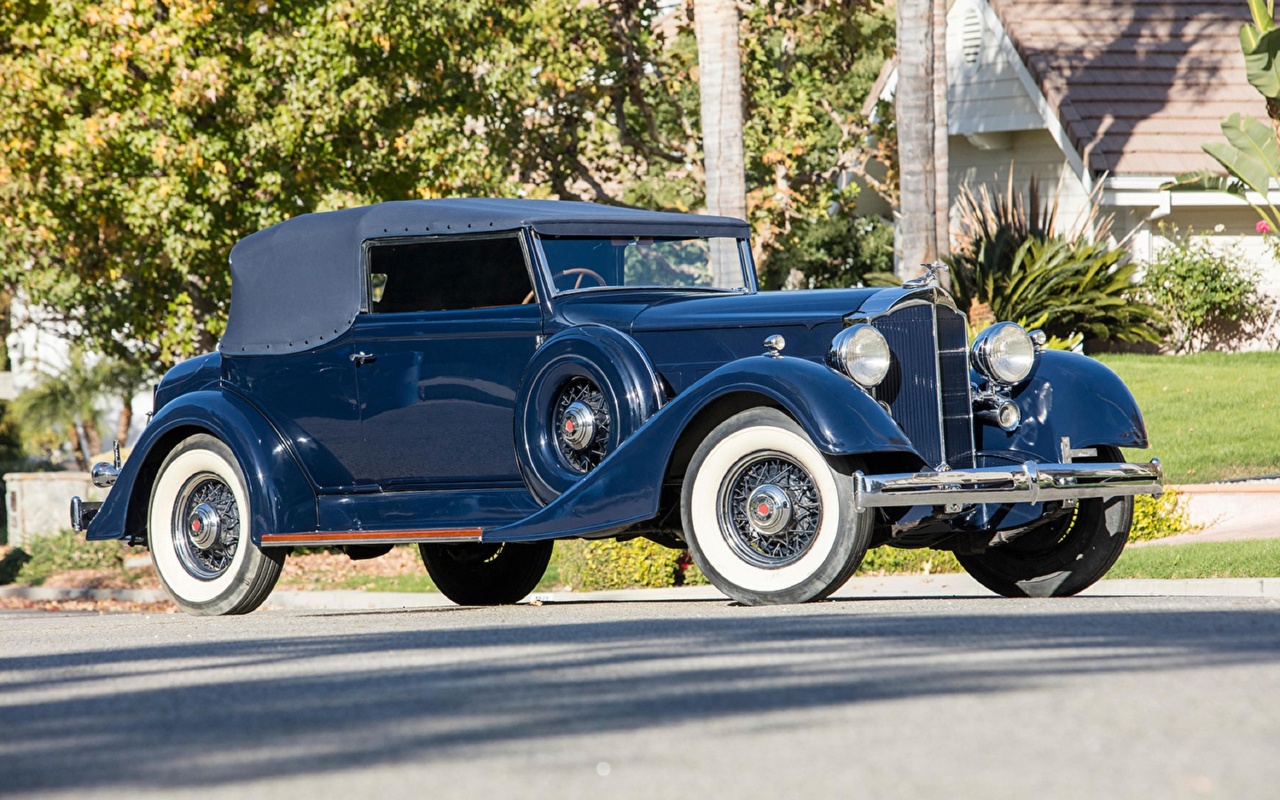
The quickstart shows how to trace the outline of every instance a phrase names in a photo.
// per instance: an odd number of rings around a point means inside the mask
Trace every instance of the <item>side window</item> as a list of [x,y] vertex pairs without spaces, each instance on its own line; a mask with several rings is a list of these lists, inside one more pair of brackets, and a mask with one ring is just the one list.
[[531,299],[532,287],[522,248],[516,235],[486,238],[441,238],[421,241],[371,245],[368,252],[370,301],[371,311],[375,313],[456,310],[521,304]]

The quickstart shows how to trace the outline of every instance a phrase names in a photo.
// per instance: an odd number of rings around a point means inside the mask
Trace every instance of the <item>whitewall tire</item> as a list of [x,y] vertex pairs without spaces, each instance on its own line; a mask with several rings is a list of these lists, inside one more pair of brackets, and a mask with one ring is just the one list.
[[153,484],[148,517],[149,545],[153,564],[167,592],[185,612],[200,615],[245,614],[255,609],[267,598],[279,576],[284,556],[284,550],[264,551],[254,544],[250,534],[251,508],[243,474],[233,453],[222,441],[202,433],[186,439],[167,455]]
[[690,551],[696,564],[717,588],[746,605],[797,603],[821,599],[840,587],[862,561],[871,537],[871,512],[854,509],[852,474],[834,466],[791,418],[772,408],[756,408],[737,414],[714,429],[694,454],[684,480],[682,495],[682,521]]

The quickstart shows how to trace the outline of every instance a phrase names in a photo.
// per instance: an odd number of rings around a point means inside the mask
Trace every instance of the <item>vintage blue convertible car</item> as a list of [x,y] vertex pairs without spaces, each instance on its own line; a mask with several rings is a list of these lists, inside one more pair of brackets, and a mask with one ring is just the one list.
[[1134,494],[1160,493],[1159,463],[1123,463],[1119,449],[1147,446],[1144,424],[1130,392],[1110,370],[1082,355],[1043,349],[1043,336],[1006,322],[987,329],[970,346],[965,318],[931,275],[898,288],[758,292],[744,221],[550,201],[440,200],[396,202],[294,218],[241,240],[231,252],[232,304],[219,351],[176,365],[156,387],[154,416],[125,464],[98,464],[94,481],[114,487],[102,505],[73,500],[72,523],[92,538],[148,544],[157,572],[180,607],[195,614],[246,613],[264,602],[294,546],[338,546],[354,558],[379,556],[398,543],[418,543],[426,568],[444,595],[462,604],[512,603],[530,593],[545,570],[555,538],[642,537],[690,551],[699,568],[726,594],[747,604],[803,602],[825,597],[846,580],[872,546],[951,549],[974,578],[1001,595],[1076,594],[1106,574],[1127,541]]

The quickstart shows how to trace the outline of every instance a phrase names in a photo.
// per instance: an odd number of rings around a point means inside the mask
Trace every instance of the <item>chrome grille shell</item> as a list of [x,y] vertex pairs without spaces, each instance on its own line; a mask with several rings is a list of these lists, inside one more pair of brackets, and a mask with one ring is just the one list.
[[846,318],[846,324],[869,323],[887,339],[892,355],[891,367],[884,381],[870,392],[875,399],[887,405],[892,416],[930,467],[958,469],[974,468],[974,438],[967,327],[967,321],[946,292],[933,286],[913,291],[886,290],[870,299],[860,311]]

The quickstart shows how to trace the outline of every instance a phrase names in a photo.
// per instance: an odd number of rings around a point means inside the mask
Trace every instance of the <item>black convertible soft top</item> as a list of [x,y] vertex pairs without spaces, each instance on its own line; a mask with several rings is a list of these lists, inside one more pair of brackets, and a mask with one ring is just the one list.
[[749,238],[749,226],[743,221],[725,217],[657,212],[567,201],[484,199],[446,199],[390,202],[347,210],[301,215],[243,238],[231,250],[232,298],[227,329],[219,346],[225,355],[257,355],[310,349],[348,330],[360,308],[364,283],[362,251],[364,241],[378,238],[530,229],[545,235],[607,235],[692,236]]

